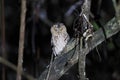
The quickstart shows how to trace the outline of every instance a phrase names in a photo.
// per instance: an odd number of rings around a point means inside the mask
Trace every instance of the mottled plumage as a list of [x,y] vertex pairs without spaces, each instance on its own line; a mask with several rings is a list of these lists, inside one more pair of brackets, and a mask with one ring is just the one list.
[[51,35],[52,33],[51,43],[53,46],[53,52],[55,56],[60,54],[63,50],[69,39],[69,34],[68,36],[67,30],[64,24],[60,23],[58,23],[54,25],[51,27]]

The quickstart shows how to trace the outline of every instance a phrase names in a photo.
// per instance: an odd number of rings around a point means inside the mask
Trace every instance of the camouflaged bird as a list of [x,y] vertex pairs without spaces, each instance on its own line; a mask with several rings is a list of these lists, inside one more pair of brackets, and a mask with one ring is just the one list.
[[67,30],[64,24],[60,23],[58,23],[54,25],[51,27],[51,35],[52,33],[51,43],[53,46],[53,52],[55,56],[60,55],[63,50],[69,39],[69,34],[68,36]]

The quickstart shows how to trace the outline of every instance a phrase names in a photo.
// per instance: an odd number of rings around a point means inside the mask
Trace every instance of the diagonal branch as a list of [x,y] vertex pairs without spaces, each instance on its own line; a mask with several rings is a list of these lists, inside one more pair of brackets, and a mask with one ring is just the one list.
[[[51,74],[50,75],[49,80],[57,80],[67,71],[75,64],[78,62],[78,54],[74,54],[74,56],[71,60],[71,56],[73,55],[75,46],[74,43],[75,45],[75,41],[76,40],[72,39],[71,40],[68,44],[63,52],[63,55],[59,56],[58,58],[54,60],[53,65],[51,70]],[[109,38],[114,35],[120,31],[120,23],[118,23],[117,24],[116,18],[114,18],[111,20],[104,26],[107,38]],[[87,48],[86,48],[82,51],[86,54],[88,54],[90,51],[91,50],[93,49],[104,41],[105,39],[102,29],[101,28],[93,34],[93,37],[91,41],[92,43],[90,50]],[[47,68],[40,76],[38,80],[44,80],[47,73],[47,69],[48,70]],[[120,20],[118,21],[119,22],[120,22]]]

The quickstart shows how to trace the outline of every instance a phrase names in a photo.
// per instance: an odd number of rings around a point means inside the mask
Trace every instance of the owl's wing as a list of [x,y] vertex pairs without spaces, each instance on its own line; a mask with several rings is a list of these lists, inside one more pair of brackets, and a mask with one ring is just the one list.
[[53,39],[51,37],[51,45],[53,48]]
[[52,49],[54,55],[57,56],[57,54],[55,46],[55,38],[52,37],[51,39],[51,43]]
[[64,40],[67,44],[69,42],[70,38],[67,32],[65,35],[64,33],[65,40]]

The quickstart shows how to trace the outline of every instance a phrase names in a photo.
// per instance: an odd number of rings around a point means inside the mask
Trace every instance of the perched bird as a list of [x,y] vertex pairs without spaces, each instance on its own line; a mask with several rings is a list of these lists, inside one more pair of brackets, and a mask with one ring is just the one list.
[[52,33],[51,43],[53,46],[53,52],[55,56],[60,55],[63,50],[69,39],[69,33],[68,35],[67,30],[64,24],[60,23],[58,23],[54,25],[51,27],[51,35]]

